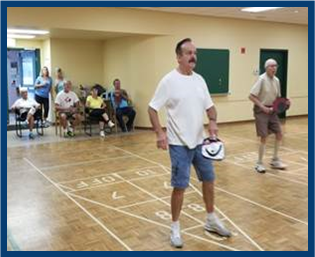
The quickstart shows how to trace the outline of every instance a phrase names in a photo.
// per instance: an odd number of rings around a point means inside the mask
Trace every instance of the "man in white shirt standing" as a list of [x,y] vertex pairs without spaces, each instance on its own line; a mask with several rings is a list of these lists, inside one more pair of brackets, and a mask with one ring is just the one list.
[[64,132],[64,137],[73,137],[74,135],[75,126],[79,124],[81,119],[80,117],[79,110],[79,100],[76,94],[71,89],[72,84],[71,81],[64,81],[64,90],[58,93],[55,100],[55,104],[56,110],[59,114],[61,124],[66,131],[68,132]]
[[[207,216],[205,226],[205,230],[227,237],[231,236],[230,231],[226,229],[214,212],[214,182],[215,176],[211,160],[204,158],[201,152],[201,147],[205,137],[203,123],[205,111],[209,119],[209,125],[208,130],[211,137],[216,137],[218,130],[216,121],[217,119],[217,113],[209,93],[206,83],[202,77],[193,71],[196,65],[196,48],[191,39],[187,38],[179,42],[176,47],[176,55],[179,66],[163,77],[158,86],[154,96],[149,105],[149,114],[152,125],[157,136],[157,147],[165,150],[169,149],[172,167],[171,183],[173,188],[171,199],[172,225],[171,226],[171,244],[175,247],[180,248],[184,245],[181,238],[179,218],[183,202],[185,189],[189,186],[190,172],[191,165],[194,165],[197,175],[202,184],[203,196],[207,212]],[[165,105],[167,112],[167,135],[163,130],[159,121],[158,112]]]
[[34,100],[28,98],[28,89],[26,88],[20,88],[20,90],[21,98],[15,101],[11,108],[12,110],[17,111],[19,112],[20,118],[21,121],[25,121],[27,120],[29,128],[29,137],[30,139],[34,139],[34,135],[32,132],[34,125],[34,117],[37,117],[41,115],[40,106],[41,105]]

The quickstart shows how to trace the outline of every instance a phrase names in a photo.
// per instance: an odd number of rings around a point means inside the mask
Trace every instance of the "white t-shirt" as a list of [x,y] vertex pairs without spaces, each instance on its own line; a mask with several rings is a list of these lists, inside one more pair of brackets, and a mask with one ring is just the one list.
[[32,107],[37,108],[40,106],[34,99],[29,99],[29,98],[26,100],[22,98],[21,98],[17,100],[16,100],[12,106],[12,108],[16,108],[20,109],[20,113],[22,113],[32,108]]
[[183,75],[175,69],[162,78],[150,103],[149,106],[158,112],[165,105],[167,112],[167,131],[168,143],[171,145],[179,145],[186,146],[191,149],[202,143],[205,137],[203,124],[205,111],[214,105],[210,95],[205,80],[198,74],[193,72],[193,75]]
[[257,81],[252,88],[250,92],[250,93],[258,98],[262,104],[268,106],[272,106],[273,102],[275,101],[277,97],[281,97],[280,84],[279,79],[275,76],[271,78],[265,73],[261,75],[260,75]]
[[72,91],[70,91],[67,93],[63,91],[62,91],[58,93],[55,100],[55,104],[57,104],[62,108],[67,108],[74,107],[75,105],[79,100],[76,94]]

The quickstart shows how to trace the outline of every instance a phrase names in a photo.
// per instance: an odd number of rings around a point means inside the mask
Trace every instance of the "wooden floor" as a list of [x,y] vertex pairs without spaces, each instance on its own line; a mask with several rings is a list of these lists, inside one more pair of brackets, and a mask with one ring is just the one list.
[[[103,140],[97,136],[80,140],[70,140],[31,145],[25,142],[24,146],[12,147],[8,144],[7,203],[8,250],[175,250],[169,245],[170,223],[170,163],[168,153],[155,148],[155,135],[151,132],[146,131],[125,136],[111,136]],[[308,250],[308,118],[303,118],[288,119],[284,127],[285,136],[281,151],[282,160],[290,166],[286,171],[269,170],[265,175],[257,174],[253,169],[257,154],[258,141],[256,137],[253,123],[222,125],[220,129],[220,137],[225,143],[227,151],[227,160],[215,164],[217,177],[216,186],[216,211],[233,233],[233,238],[225,239],[204,232],[203,228],[205,213],[200,192],[200,185],[192,169],[191,187],[186,192],[181,219],[182,233],[185,244],[183,250],[204,250],[208,251],[245,250]],[[271,157],[274,139],[270,137],[265,160],[267,165]]]

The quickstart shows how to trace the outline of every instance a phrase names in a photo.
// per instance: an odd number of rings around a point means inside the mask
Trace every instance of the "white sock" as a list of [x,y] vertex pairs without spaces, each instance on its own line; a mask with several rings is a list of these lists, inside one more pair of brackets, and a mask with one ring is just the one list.
[[211,221],[215,221],[217,218],[216,214],[213,212],[207,214],[207,219]]
[[274,154],[273,158],[274,160],[278,160],[279,158],[278,157],[278,153],[280,145],[280,141],[276,140],[275,142],[274,149]]
[[171,227],[172,232],[175,234],[180,235],[180,225],[179,221],[174,221],[176,222],[172,222]]
[[260,144],[259,149],[258,159],[258,163],[261,164],[263,163],[263,157],[265,150],[265,144]]

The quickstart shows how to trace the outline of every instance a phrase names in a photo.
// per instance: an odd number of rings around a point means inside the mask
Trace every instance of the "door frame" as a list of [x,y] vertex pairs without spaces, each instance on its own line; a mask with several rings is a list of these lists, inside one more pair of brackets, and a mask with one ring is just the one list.
[[[35,55],[35,70],[36,74],[35,77],[37,77],[39,75],[41,67],[41,60],[40,55],[41,51],[39,48],[35,48],[29,49],[31,48],[15,47],[7,47],[7,52],[10,51],[34,51]],[[9,80],[8,82],[9,74],[7,69],[7,129],[12,129],[13,126],[9,124],[9,118],[10,112],[9,107],[10,109],[9,102],[9,95],[8,86]]]

